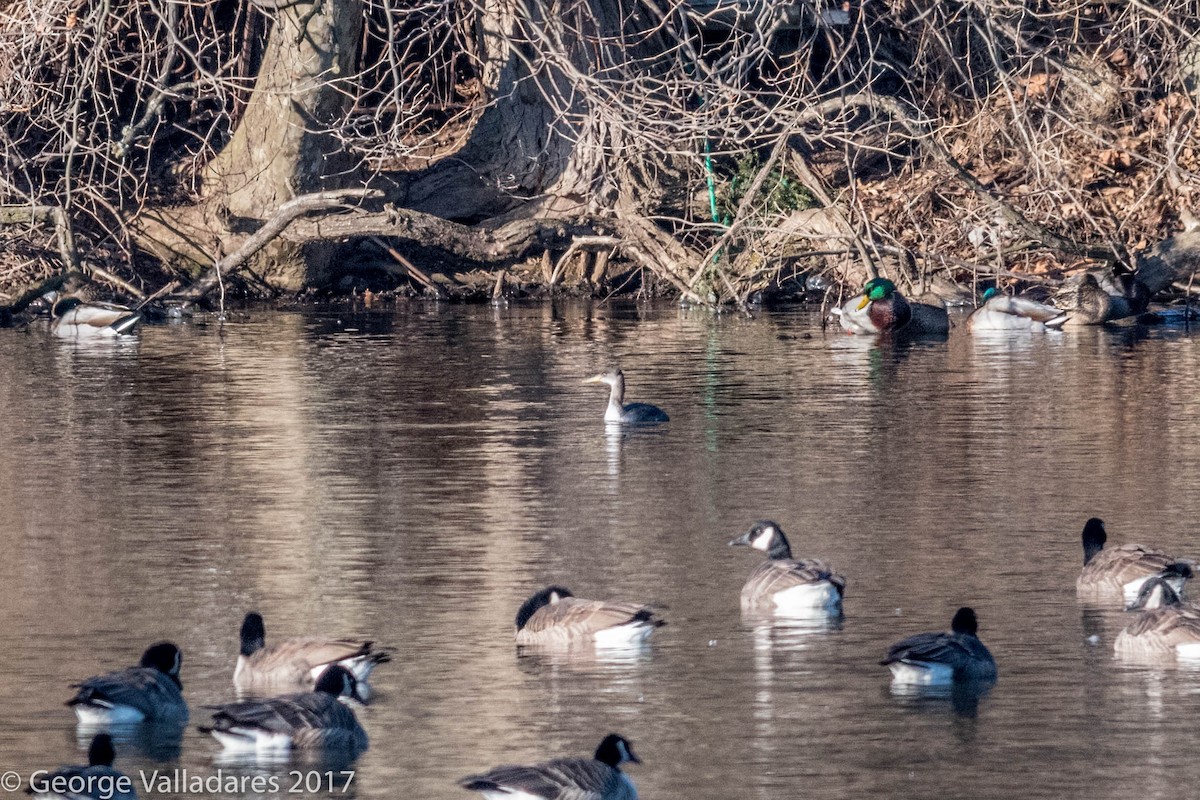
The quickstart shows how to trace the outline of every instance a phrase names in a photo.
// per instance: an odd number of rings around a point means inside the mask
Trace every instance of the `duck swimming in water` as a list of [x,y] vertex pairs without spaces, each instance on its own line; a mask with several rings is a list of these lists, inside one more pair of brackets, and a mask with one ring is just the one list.
[[902,331],[914,335],[943,335],[949,332],[949,318],[944,308],[924,303],[910,302],[900,293],[893,282],[885,278],[873,278],[866,283],[862,293],[852,298],[840,308],[833,309],[833,313],[839,317],[841,325],[848,333],[868,335]]
[[605,422],[638,425],[656,424],[669,421],[669,417],[662,409],[650,404],[642,403],[624,404],[625,380],[623,372],[618,368],[585,379],[583,383],[598,383],[607,384],[610,388],[610,397],[604,416]]
[[111,338],[132,333],[137,324],[141,321],[142,315],[124,306],[97,302],[85,302],[78,297],[67,296],[56,299],[51,312],[53,320],[51,330],[54,335],[64,338]]
[[983,301],[968,318],[966,325],[971,332],[986,331],[1028,331],[1039,332],[1059,329],[1070,317],[1055,307],[1018,296],[1010,296],[999,293],[993,288],[989,288],[983,295]]

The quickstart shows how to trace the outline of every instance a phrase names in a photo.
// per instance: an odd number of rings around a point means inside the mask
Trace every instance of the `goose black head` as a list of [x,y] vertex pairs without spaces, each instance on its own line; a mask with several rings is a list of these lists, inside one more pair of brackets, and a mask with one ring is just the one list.
[[182,654],[178,647],[172,643],[163,641],[150,646],[143,654],[139,663],[140,667],[154,668],[170,677],[177,685],[182,686],[179,678],[182,661]]
[[245,615],[240,632],[240,654],[247,657],[262,649],[265,645],[265,626],[262,616],[256,612],[250,612]]
[[951,627],[951,631],[956,634],[965,634],[973,636],[977,635],[978,625],[976,614],[972,608],[966,607],[961,607],[955,614],[952,620]]
[[328,667],[320,674],[314,686],[314,692],[329,694],[335,697],[348,697],[365,704],[365,699],[358,693],[358,682],[350,671],[339,665],[335,664]]
[[88,762],[90,766],[102,766],[111,767],[115,759],[115,752],[112,737],[106,733],[96,734],[89,747],[88,754]]
[[747,532],[729,542],[729,546],[748,546],[766,553],[771,560],[791,558],[790,546],[786,537],[777,523],[769,520],[759,520]]
[[1103,520],[1094,517],[1087,520],[1082,533],[1082,540],[1084,551],[1084,562],[1085,566],[1093,558],[1102,551],[1107,540],[1106,530]]
[[641,763],[640,759],[633,751],[630,742],[619,734],[609,733],[600,743],[595,754],[595,759],[617,769],[621,763]]
[[562,586],[552,585],[536,593],[523,603],[518,612],[516,619],[516,627],[518,631],[524,628],[528,621],[541,607],[558,603],[561,599],[574,596],[569,590]]

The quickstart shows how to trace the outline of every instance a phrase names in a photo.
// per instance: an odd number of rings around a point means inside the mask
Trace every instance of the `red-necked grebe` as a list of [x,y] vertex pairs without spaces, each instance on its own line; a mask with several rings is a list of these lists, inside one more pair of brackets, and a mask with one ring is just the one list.
[[643,403],[624,404],[625,382],[623,372],[618,368],[585,379],[582,383],[606,383],[610,388],[609,402],[604,415],[605,422],[638,425],[662,423],[669,421],[668,415],[661,409],[654,405]]

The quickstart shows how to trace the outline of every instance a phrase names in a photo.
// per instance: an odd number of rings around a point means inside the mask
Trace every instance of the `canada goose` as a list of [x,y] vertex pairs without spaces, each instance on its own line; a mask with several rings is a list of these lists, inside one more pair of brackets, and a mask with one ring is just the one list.
[[111,735],[102,732],[94,737],[89,747],[87,765],[66,766],[49,773],[34,773],[26,792],[38,800],[137,800],[133,780],[114,768],[115,752]]
[[589,600],[575,597],[568,589],[560,586],[550,586],[536,593],[522,604],[516,616],[516,644],[521,645],[544,645],[559,646],[592,642],[599,646],[629,646],[645,641],[655,629],[665,624],[649,607],[630,602]]
[[80,723],[88,725],[118,725],[142,722],[183,724],[188,719],[188,708],[182,696],[182,686],[179,676],[182,659],[180,650],[171,642],[160,642],[149,647],[142,656],[138,666],[96,676],[71,686],[79,691],[66,704],[74,708]]
[[1077,581],[1077,590],[1080,595],[1088,596],[1123,595],[1126,604],[1132,603],[1137,596],[1143,583],[1150,577],[1159,576],[1165,577],[1177,592],[1182,591],[1183,581],[1192,574],[1187,562],[1178,560],[1160,551],[1149,549],[1137,544],[1127,544],[1105,549],[1107,538],[1104,521],[1094,517],[1087,520],[1081,534],[1084,553],[1084,565]]
[[576,758],[558,759],[530,766],[512,765],[499,766],[484,774],[468,776],[460,780],[460,786],[468,790],[481,792],[486,800],[637,800],[637,789],[620,768],[621,763],[641,763],[627,739],[615,734],[609,734],[601,742],[592,759]]
[[1129,658],[1159,659],[1176,656],[1193,659],[1200,656],[1200,609],[1183,603],[1179,595],[1166,579],[1152,576],[1144,582],[1138,596],[1130,610],[1144,610],[1139,616],[1116,637],[1113,647],[1117,655]]
[[994,288],[990,288],[984,294],[983,301],[968,318],[966,325],[970,331],[1028,331],[1039,332],[1061,328],[1069,316],[1052,306],[1021,297],[1015,297],[997,293]]
[[367,681],[376,665],[390,661],[390,652],[373,650],[372,641],[310,637],[286,639],[265,645],[265,626],[262,616],[255,611],[245,615],[240,632],[240,649],[234,673],[234,684],[239,690],[280,688],[290,689],[311,687],[327,666],[335,663],[351,671],[358,683],[358,694],[365,699],[371,694]]
[[834,308],[833,313],[839,317],[842,328],[850,333],[869,335],[900,331],[917,335],[937,335],[949,333],[949,318],[944,308],[924,303],[910,302],[901,294],[893,282],[885,278],[873,278],[865,284],[862,294],[853,297],[840,308]]
[[834,572],[824,561],[793,559],[788,541],[779,526],[774,521],[764,520],[755,523],[747,532],[729,542],[729,546],[748,546],[766,553],[767,559],[752,571],[741,592],[741,605],[743,609],[767,608],[783,614],[840,613],[846,578]]
[[361,700],[356,680],[351,672],[336,664],[326,668],[318,679],[313,691],[283,695],[278,697],[213,706],[212,726],[200,726],[198,731],[213,735],[227,751],[247,752],[277,752],[295,749],[304,750],[349,751],[356,755],[367,749],[368,737],[352,710],[338,699],[342,695]]
[[998,674],[992,655],[977,637],[977,618],[972,608],[959,608],[953,618],[950,632],[926,632],[905,639],[891,646],[886,657],[880,664],[890,667],[894,683],[923,686],[945,686],[958,681],[982,682],[995,680]]
[[125,334],[131,333],[142,318],[140,314],[126,307],[114,304],[95,302],[84,302],[80,297],[65,296],[57,299],[52,307],[52,316],[51,331],[57,336],[67,338],[110,338]]
[[605,423],[642,424],[650,424],[668,422],[670,418],[663,410],[654,405],[643,403],[624,404],[625,386],[624,373],[619,369],[614,369],[585,379],[582,383],[602,383],[610,386],[610,395],[604,418]]

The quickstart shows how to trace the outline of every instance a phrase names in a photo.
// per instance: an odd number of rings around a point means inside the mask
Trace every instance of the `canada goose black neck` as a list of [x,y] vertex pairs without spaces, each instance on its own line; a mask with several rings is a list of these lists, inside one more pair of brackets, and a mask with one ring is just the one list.
[[1182,599],[1173,587],[1162,577],[1155,577],[1147,579],[1141,586],[1137,597],[1127,610],[1135,610],[1144,609],[1151,610],[1165,607],[1182,605]]
[[1082,538],[1084,553],[1084,564],[1086,565],[1103,550],[1107,537],[1103,520],[1094,517],[1087,520],[1083,529]]
[[623,737],[617,734],[610,733],[602,740],[595,753],[594,759],[615,769],[620,770],[619,764],[627,762],[634,763],[642,763],[639,757],[633,752],[631,744]]
[[327,694],[337,697],[344,695],[358,699],[357,682],[352,673],[343,667],[335,664],[328,667],[320,674],[314,686],[314,692]]
[[958,610],[952,619],[951,629],[953,633],[976,636],[978,628],[977,619],[974,610],[968,607],[963,607]]
[[240,632],[240,652],[242,656],[248,657],[265,647],[265,627],[263,617],[255,611],[246,614]]
[[546,588],[536,593],[522,604],[516,617],[516,627],[518,631],[522,630],[535,613],[542,607],[555,603],[564,598],[573,597],[572,593],[564,587],[555,585]]
[[789,543],[781,529],[777,526],[773,526],[775,534],[767,554],[768,558],[772,560],[780,560],[793,558]]
[[90,766],[98,766],[111,767],[115,759],[115,752],[111,736],[105,733],[95,735],[90,745],[88,752],[88,762]]
[[770,520],[759,520],[747,532],[729,542],[730,546],[747,546],[764,552],[770,560],[792,559],[792,555],[789,543],[778,524]]
[[139,663],[140,667],[154,668],[171,678],[178,687],[183,688],[179,676],[182,660],[181,652],[172,642],[159,642],[149,647],[143,654]]

